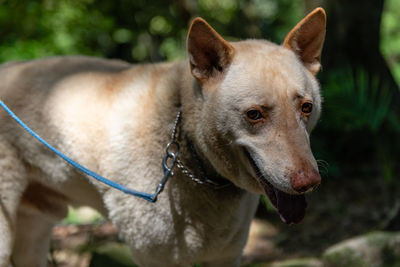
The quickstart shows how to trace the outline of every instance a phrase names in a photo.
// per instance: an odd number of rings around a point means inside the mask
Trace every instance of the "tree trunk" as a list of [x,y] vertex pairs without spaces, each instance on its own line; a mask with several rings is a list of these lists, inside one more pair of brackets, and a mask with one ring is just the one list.
[[[366,71],[370,77],[370,81],[378,77],[380,89],[390,90],[393,95],[393,108],[400,111],[400,94],[399,87],[396,82],[380,50],[380,31],[384,0],[325,0],[321,3],[326,10],[328,18],[326,43],[325,43],[323,63],[325,69],[329,70],[342,69],[349,66],[355,74],[361,71]],[[312,4],[313,1],[308,0],[309,3]]]

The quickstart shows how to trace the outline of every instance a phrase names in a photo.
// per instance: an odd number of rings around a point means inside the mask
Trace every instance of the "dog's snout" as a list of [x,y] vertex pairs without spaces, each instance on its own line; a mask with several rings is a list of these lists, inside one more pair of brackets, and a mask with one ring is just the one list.
[[304,193],[308,191],[310,191],[316,187],[321,183],[321,177],[319,173],[314,169],[308,171],[301,169],[296,172],[296,173],[292,174],[291,179],[291,185],[294,190],[299,193]]

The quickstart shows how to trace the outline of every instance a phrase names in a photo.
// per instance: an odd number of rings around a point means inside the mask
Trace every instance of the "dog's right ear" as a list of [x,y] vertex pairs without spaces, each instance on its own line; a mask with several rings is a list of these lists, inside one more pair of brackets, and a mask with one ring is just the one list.
[[231,62],[234,52],[234,48],[217,33],[206,21],[201,18],[196,18],[192,23],[189,30],[187,41],[187,47],[189,55],[190,65],[192,75],[199,81],[202,83],[213,77],[215,77],[224,72]]

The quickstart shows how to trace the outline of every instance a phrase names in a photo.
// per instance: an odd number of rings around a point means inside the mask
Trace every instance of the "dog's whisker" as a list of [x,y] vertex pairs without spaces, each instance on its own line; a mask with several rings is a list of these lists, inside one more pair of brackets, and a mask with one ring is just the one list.
[[328,174],[329,170],[329,163],[327,161],[323,160],[316,160],[317,162],[318,167],[320,168],[320,172],[324,174]]

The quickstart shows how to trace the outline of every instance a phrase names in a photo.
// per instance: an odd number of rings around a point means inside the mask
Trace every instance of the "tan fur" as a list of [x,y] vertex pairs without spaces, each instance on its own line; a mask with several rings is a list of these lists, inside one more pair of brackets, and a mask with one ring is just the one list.
[[[180,130],[181,160],[196,174],[197,167],[184,139],[186,135],[191,139],[208,173],[222,175],[235,185],[219,190],[197,184],[177,169],[155,204],[122,193],[82,175],[45,148],[0,110],[0,266],[8,266],[11,260],[16,266],[44,266],[50,238],[50,229],[55,222],[65,215],[67,205],[89,205],[99,210],[117,225],[121,236],[131,248],[135,261],[141,266],[190,266],[197,261],[207,266],[239,266],[241,253],[246,241],[250,222],[256,210],[259,194],[265,191],[243,150],[249,152],[270,184],[286,193],[297,194],[308,191],[319,182],[317,167],[309,146],[309,134],[318,119],[321,103],[318,84],[314,76],[316,68],[309,68],[309,56],[304,57],[297,48],[303,48],[319,62],[322,43],[308,47],[303,43],[291,50],[303,33],[297,29],[315,20],[324,22],[325,13],[317,10],[296,26],[286,39],[291,45],[279,46],[266,41],[252,40],[228,43],[203,20],[197,18],[192,24],[188,39],[189,61],[164,64],[132,65],[122,62],[83,57],[59,57],[25,62],[9,63],[0,67],[0,98],[24,121],[40,135],[67,155],[93,171],[136,190],[152,193],[163,175],[161,161],[173,127],[173,121],[181,106],[183,112]],[[266,117],[253,125],[246,116],[246,111],[253,108],[262,110]],[[324,27],[312,22],[313,38],[319,40],[325,33]],[[306,100],[314,104],[313,114],[305,116],[300,107]]]

